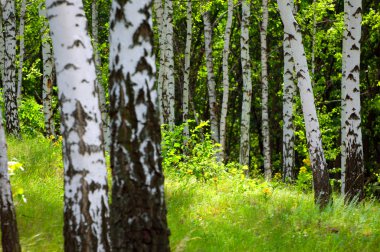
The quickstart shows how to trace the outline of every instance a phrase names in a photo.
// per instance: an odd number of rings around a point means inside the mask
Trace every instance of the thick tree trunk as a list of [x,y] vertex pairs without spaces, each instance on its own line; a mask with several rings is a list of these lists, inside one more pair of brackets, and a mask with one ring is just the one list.
[[230,42],[231,32],[233,13],[233,0],[228,0],[227,20],[226,23],[224,38],[223,61],[222,60],[223,74],[223,97],[221,109],[220,124],[220,140],[221,148],[222,160],[225,160],[226,138],[226,132],[227,114],[228,110],[229,88],[229,67],[228,62],[230,50]]
[[219,143],[218,116],[217,118],[218,110],[215,86],[216,86],[214,72],[214,68],[212,52],[212,27],[209,18],[209,12],[206,11],[202,13],[204,24],[205,49],[206,53],[207,80],[209,103],[210,120],[211,128],[211,135],[212,139],[215,143]]
[[[251,66],[250,62],[249,49],[249,27],[250,9],[250,5],[248,0],[242,0],[242,10],[241,33],[241,59],[243,78],[243,100],[242,104],[241,127],[240,150],[240,159],[239,157],[240,164],[249,166],[250,140],[249,142],[251,105],[252,95]],[[246,174],[248,177],[248,169]]]
[[165,43],[164,41],[165,49],[165,73],[164,77],[165,79],[163,88],[164,98],[166,98],[168,107],[166,112],[164,114],[164,119],[166,115],[168,125],[169,124],[172,127],[175,123],[175,91],[174,68],[174,63],[173,40],[173,11],[172,0],[165,0],[164,13],[164,33]]
[[22,0],[21,5],[20,17],[19,36],[20,41],[19,42],[19,61],[18,76],[17,93],[17,97],[19,104],[21,100],[22,83],[23,73],[23,71],[24,51],[24,36],[25,20],[26,4],[26,0]]
[[4,66],[3,87],[5,108],[6,122],[6,131],[11,134],[19,136],[20,132],[17,101],[16,84],[16,27],[15,6],[15,2],[12,0],[2,0],[1,2],[3,11],[4,29],[5,45]]
[[115,0],[112,4],[110,27],[110,88],[112,136],[111,157],[111,167],[113,171],[113,179],[111,217],[111,233],[112,247],[114,251],[169,251],[169,232],[166,219],[166,208],[164,194],[164,176],[162,170],[160,152],[160,129],[156,103],[158,93],[153,89],[155,78],[155,59],[153,51],[153,37],[151,11],[152,0]]
[[[293,113],[293,104],[296,88],[294,81],[294,73],[295,69],[293,56],[289,41],[289,34],[285,34],[283,43],[284,57],[284,73],[283,78],[284,82],[283,87],[283,176],[285,182],[291,181],[295,178],[294,173],[294,162],[295,158],[294,145],[294,136]],[[293,0],[290,0],[290,4],[293,4]]]
[[271,166],[270,141],[269,125],[268,106],[268,74],[267,67],[268,63],[267,42],[268,13],[268,0],[262,0],[263,19],[261,25],[260,31],[261,45],[261,70],[262,92],[262,128],[263,144],[264,166],[264,172],[266,180],[270,180],[272,175]]
[[67,1],[53,0],[46,0],[46,6],[53,45],[59,92],[58,95],[61,108],[64,164],[64,227],[65,251],[109,251],[108,221],[109,217],[107,175],[104,152],[104,148],[98,92],[96,90],[96,75],[91,42],[87,29],[87,22],[83,8],[82,1],[78,0]]
[[[190,71],[191,68],[190,63],[191,53],[192,31],[192,5],[191,0],[187,0],[187,35],[186,39],[185,60],[184,78],[183,95],[183,122],[186,122],[189,118],[189,93]],[[184,134],[185,136],[189,136],[189,130],[188,125],[185,125],[184,130]]]
[[342,192],[348,201],[353,200],[356,196],[361,201],[364,197],[364,171],[363,148],[361,126],[361,117],[360,113],[361,109],[360,100],[360,50],[361,46],[360,41],[361,37],[362,5],[361,0],[356,1],[348,0],[344,0],[345,24],[345,28],[343,42],[343,53],[342,58],[343,62],[342,79],[342,165]]
[[55,135],[55,128],[53,115],[52,102],[52,89],[54,81],[53,74],[54,64],[54,60],[52,52],[50,37],[48,34],[49,29],[48,24],[46,17],[46,10],[41,8],[40,13],[44,21],[41,31],[42,49],[43,71],[43,92],[42,96],[43,100],[43,108],[46,136]]
[[16,219],[16,215],[12,197],[11,187],[9,179],[8,169],[7,148],[4,129],[3,124],[2,113],[0,110],[0,189],[0,209],[1,228],[2,240],[2,250],[5,252],[17,252],[21,251],[21,248],[19,240],[19,236]]
[[329,203],[331,196],[331,190],[329,182],[329,176],[326,162],[322,146],[321,132],[320,132],[318,119],[315,106],[310,76],[306,59],[304,48],[302,42],[302,36],[298,24],[294,18],[289,0],[277,0],[278,5],[282,21],[284,25],[285,34],[289,35],[288,37],[294,59],[297,78],[305,124],[309,155],[313,172],[313,180],[315,196],[315,200],[321,207],[325,207]]
[[[164,101],[164,95],[163,90],[165,78],[164,79],[165,71],[165,54],[166,56],[165,49],[165,32],[164,28],[165,28],[163,20],[164,20],[164,13],[162,5],[162,0],[154,0],[154,7],[155,11],[158,30],[159,46],[160,53],[159,66],[159,70],[157,82],[158,100],[158,106],[160,117],[160,123],[161,125],[165,123],[164,116],[165,111],[168,111],[167,97],[166,95]],[[165,101],[165,106],[163,105]]]

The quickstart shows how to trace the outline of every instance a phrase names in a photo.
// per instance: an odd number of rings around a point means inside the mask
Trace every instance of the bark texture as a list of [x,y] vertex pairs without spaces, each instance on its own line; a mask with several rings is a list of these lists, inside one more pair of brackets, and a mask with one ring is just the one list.
[[54,77],[53,73],[54,65],[54,60],[52,52],[51,44],[51,40],[48,31],[49,31],[48,24],[46,17],[46,9],[40,9],[40,15],[43,19],[44,23],[41,30],[42,49],[43,71],[43,91],[42,95],[43,101],[43,107],[45,130],[47,136],[55,135],[55,128],[53,115],[52,102],[52,89],[54,82]]
[[59,91],[58,95],[61,108],[61,127],[63,139],[64,173],[64,251],[110,251],[110,246],[108,232],[108,221],[109,217],[107,175],[104,153],[104,148],[99,98],[96,89],[96,77],[92,46],[87,29],[87,22],[83,8],[82,1],[78,0],[67,1],[55,0],[46,0],[46,6],[55,58],[55,64]]
[[292,11],[292,7],[289,0],[277,0],[278,5],[281,17],[284,27],[285,34],[287,34],[294,59],[297,78],[305,124],[308,149],[313,175],[313,183],[316,203],[323,207],[324,207],[329,203],[331,196],[331,190],[329,182],[329,176],[326,162],[322,146],[321,133],[319,127],[319,123],[316,111],[310,77],[304,49],[302,42],[302,36],[300,32],[300,28],[293,15]]
[[223,72],[223,94],[221,110],[220,123],[220,133],[221,155],[221,160],[225,160],[226,155],[225,151],[226,147],[226,132],[227,114],[228,110],[229,90],[229,67],[228,62],[230,51],[230,42],[231,32],[233,13],[233,0],[228,0],[227,18],[224,37],[223,60],[222,64]]
[[[248,0],[242,0],[242,10],[241,33],[241,59],[243,78],[243,100],[242,104],[241,127],[240,152],[240,156],[239,160],[241,165],[249,165],[249,161],[250,143],[249,139],[250,125],[250,118],[251,108],[252,92],[251,69],[249,50],[249,27],[250,9],[250,5]],[[248,169],[246,174],[248,177]]]
[[162,171],[160,151],[160,129],[156,104],[157,94],[153,87],[155,80],[155,59],[153,51],[153,37],[151,11],[152,1],[148,0],[115,0],[112,4],[110,27],[110,86],[112,138],[111,155],[111,166],[113,173],[112,204],[111,209],[111,230],[112,250],[117,251],[169,251],[169,231],[167,225],[164,192],[164,176]]
[[3,11],[4,31],[5,49],[4,60],[4,64],[3,87],[5,108],[6,122],[6,129],[7,133],[19,136],[20,132],[19,120],[18,115],[17,97],[16,88],[16,27],[15,6],[15,2],[12,0],[1,0],[2,7]]
[[215,81],[214,68],[212,52],[212,27],[210,21],[209,12],[206,11],[202,13],[204,24],[205,49],[206,53],[207,80],[208,93],[209,99],[209,110],[210,116],[211,132],[211,136],[214,142],[218,143],[219,141],[218,114],[218,107],[216,97],[216,92],[215,88],[216,84]]
[[16,219],[16,214],[13,202],[11,188],[8,171],[7,147],[2,117],[2,113],[0,110],[0,189],[0,206],[1,210],[0,215],[1,223],[2,245],[2,250],[5,252],[17,252],[21,251],[21,248],[19,240],[19,236]]
[[361,126],[361,117],[360,113],[361,109],[360,100],[360,50],[361,46],[360,42],[361,38],[362,5],[361,0],[345,0],[344,3],[345,28],[343,40],[342,68],[342,192],[348,201],[353,200],[356,196],[361,201],[364,197],[364,171],[363,148]]
[[263,18],[261,25],[260,31],[261,49],[261,70],[262,92],[262,128],[263,144],[264,166],[264,175],[266,180],[270,180],[272,175],[271,164],[270,141],[269,125],[268,104],[268,63],[267,40],[268,16],[268,0],[262,0],[262,4]]
[[[187,32],[186,41],[185,58],[185,62],[183,92],[183,122],[186,122],[189,118],[189,90],[190,72],[191,68],[190,64],[191,54],[192,32],[192,2],[189,0],[187,2]],[[189,128],[187,124],[186,124],[184,128],[184,134],[185,136],[189,136]]]

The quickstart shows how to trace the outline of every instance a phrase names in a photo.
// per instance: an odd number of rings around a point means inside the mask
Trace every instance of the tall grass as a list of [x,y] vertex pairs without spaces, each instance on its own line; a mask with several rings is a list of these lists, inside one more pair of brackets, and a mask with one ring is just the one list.
[[[228,176],[206,182],[198,182],[193,176],[179,178],[170,173],[166,179],[166,194],[168,209],[168,221],[171,232],[171,247],[173,251],[380,251],[380,206],[378,202],[368,201],[358,205],[353,204],[346,206],[341,198],[335,197],[332,205],[322,211],[314,206],[312,194],[299,192],[292,187],[277,183],[266,183],[259,179],[253,180],[244,179],[239,176]],[[11,180],[13,188],[22,188],[27,202],[23,202],[21,198],[16,197],[16,208],[21,241],[24,251],[63,251],[62,231],[63,227],[63,173],[60,144],[40,137],[22,140],[8,139],[9,159],[15,159],[23,165],[24,171],[18,170]]]

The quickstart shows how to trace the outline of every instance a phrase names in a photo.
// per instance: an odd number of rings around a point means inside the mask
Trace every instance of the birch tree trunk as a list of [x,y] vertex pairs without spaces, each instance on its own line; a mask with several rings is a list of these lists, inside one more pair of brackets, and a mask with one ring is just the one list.
[[4,35],[3,24],[4,20],[3,19],[3,15],[2,6],[0,6],[0,68],[1,80],[4,81],[4,64],[5,50]]
[[109,121],[106,102],[106,93],[103,85],[101,67],[102,66],[101,59],[98,47],[99,47],[98,32],[98,2],[100,1],[92,0],[92,34],[94,55],[96,72],[97,80],[97,87],[99,94],[99,98],[101,115],[105,145],[106,150],[109,151],[109,147],[111,144],[111,139],[109,127]]
[[[241,33],[241,59],[243,78],[243,100],[242,104],[241,127],[240,152],[240,164],[248,166],[249,164],[250,140],[249,142],[251,104],[252,96],[251,66],[250,62],[249,49],[249,27],[250,9],[250,5],[248,0],[242,0],[242,10]],[[247,177],[250,171],[246,170]]]
[[[294,81],[294,73],[295,69],[293,56],[289,41],[290,41],[289,34],[284,33],[284,38],[283,44],[284,56],[284,73],[283,77],[284,81],[283,88],[283,174],[285,182],[294,180],[294,162],[295,158],[294,145],[294,136],[293,113],[293,104],[296,88]],[[294,9],[293,4],[293,0],[290,0],[291,8]]]
[[160,149],[161,136],[156,103],[158,93],[154,90],[155,74],[155,58],[153,50],[153,37],[151,11],[152,0],[115,0],[112,4],[110,27],[110,86],[112,136],[111,157],[111,167],[113,171],[113,179],[111,217],[111,230],[112,250],[117,251],[169,251],[169,232],[166,219],[166,207],[164,195],[164,177],[161,164]]
[[[185,60],[184,78],[183,95],[183,122],[186,122],[189,118],[189,84],[190,70],[191,68],[190,63],[191,53],[192,31],[192,4],[191,0],[187,0],[187,35],[186,39]],[[189,135],[189,128],[187,124],[186,124],[184,128],[184,135],[188,137]]]
[[225,154],[226,144],[226,127],[228,107],[229,91],[229,67],[228,62],[230,50],[230,42],[232,22],[233,12],[233,0],[228,0],[227,20],[226,23],[224,38],[223,61],[222,60],[223,76],[223,97],[221,109],[220,126],[220,139],[222,160],[225,160],[226,152]]
[[[165,0],[164,12],[164,16],[165,28],[164,27],[165,40],[164,44],[165,46],[165,73],[164,78],[167,78],[164,82],[163,92],[166,94],[167,104],[168,107],[167,112],[165,112],[167,118],[167,122],[170,126],[174,126],[175,122],[175,91],[174,68],[174,64],[173,41],[173,11],[172,0]],[[165,100],[165,94],[164,97]]]
[[55,136],[55,130],[53,114],[52,103],[52,89],[54,81],[53,74],[54,62],[51,45],[51,40],[48,34],[48,23],[46,17],[46,9],[40,9],[40,15],[43,19],[44,23],[41,30],[42,49],[43,71],[43,92],[42,96],[43,100],[43,107],[44,119],[46,134],[48,136],[52,135]]
[[20,132],[17,101],[16,84],[16,27],[15,6],[15,2],[12,0],[1,0],[2,8],[3,12],[4,28],[5,52],[4,57],[4,64],[3,87],[5,108],[6,122],[6,131],[11,134],[19,136]]
[[262,81],[262,127],[263,143],[264,165],[264,174],[266,180],[270,180],[272,175],[271,166],[270,141],[268,107],[268,75],[267,66],[268,62],[267,43],[267,38],[268,16],[268,0],[262,0],[263,19],[261,25],[260,31],[261,45],[261,71],[262,77],[261,75]]
[[294,59],[297,78],[305,124],[307,141],[310,160],[313,173],[313,179],[315,198],[316,203],[323,207],[324,207],[329,203],[331,195],[331,190],[329,182],[329,176],[326,162],[322,146],[321,133],[319,128],[319,124],[315,106],[310,76],[306,59],[304,48],[302,42],[302,38],[298,24],[294,18],[289,0],[277,0],[278,5],[282,21],[284,25],[285,34],[288,34],[289,41]]
[[216,94],[215,85],[216,87],[214,72],[214,68],[212,52],[212,27],[209,18],[209,12],[206,11],[202,13],[204,24],[204,29],[205,45],[206,57],[207,77],[207,81],[209,100],[209,110],[210,116],[211,132],[211,136],[214,142],[217,143],[219,142],[219,135],[217,114],[218,108],[216,98]]
[[364,197],[364,171],[363,148],[361,126],[361,117],[360,113],[361,109],[360,100],[360,40],[361,38],[362,4],[361,0],[354,1],[350,0],[344,0],[345,24],[345,28],[343,40],[342,71],[342,192],[348,201],[353,200],[356,196],[361,201]]
[[[154,0],[154,5],[157,23],[158,29],[159,47],[160,53],[160,57],[159,61],[160,63],[157,83],[158,99],[158,106],[160,117],[160,123],[161,125],[165,123],[164,117],[164,113],[168,110],[167,100],[165,101],[164,98],[163,87],[167,85],[164,85],[165,77],[164,79],[165,71],[165,41],[164,36],[165,38],[164,24],[163,19],[164,21],[164,13],[162,5],[162,0]],[[164,107],[164,102],[165,102],[165,106]],[[165,98],[167,98],[166,95]]]
[[21,100],[22,83],[23,71],[24,51],[24,37],[25,21],[26,1],[27,0],[22,0],[21,5],[20,17],[19,36],[20,41],[19,44],[19,63],[18,76],[17,93],[17,97],[19,104]]
[[15,208],[13,202],[11,188],[8,171],[7,147],[4,129],[3,124],[2,113],[0,110],[0,189],[0,209],[1,228],[2,240],[2,250],[5,252],[17,252],[21,251],[21,248],[19,240],[19,235],[17,225]]
[[59,91],[58,95],[61,108],[61,128],[63,139],[64,171],[64,245],[65,251],[109,251],[108,221],[109,217],[107,175],[104,153],[104,148],[99,99],[96,87],[96,75],[91,42],[87,29],[87,22],[83,8],[82,1],[78,0],[67,1],[53,0],[47,0],[46,5],[55,59],[55,64]]

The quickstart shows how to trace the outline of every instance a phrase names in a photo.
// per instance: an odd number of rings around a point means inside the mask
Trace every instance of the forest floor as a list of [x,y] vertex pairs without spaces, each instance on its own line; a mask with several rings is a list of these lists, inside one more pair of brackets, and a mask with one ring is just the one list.
[[[172,251],[380,251],[380,204],[374,200],[355,205],[344,205],[341,198],[335,196],[333,204],[322,211],[314,206],[312,194],[303,192],[281,183],[268,183],[261,180],[250,180],[235,176],[212,180],[206,183],[197,181],[192,177],[177,178],[171,175],[166,178],[166,193],[168,213],[168,221],[171,232],[170,242]],[[63,245],[63,169],[60,144],[40,137],[22,140],[8,139],[9,153],[9,160],[16,162],[11,168],[12,172],[11,179],[15,201],[22,246],[24,251],[63,251]]]

